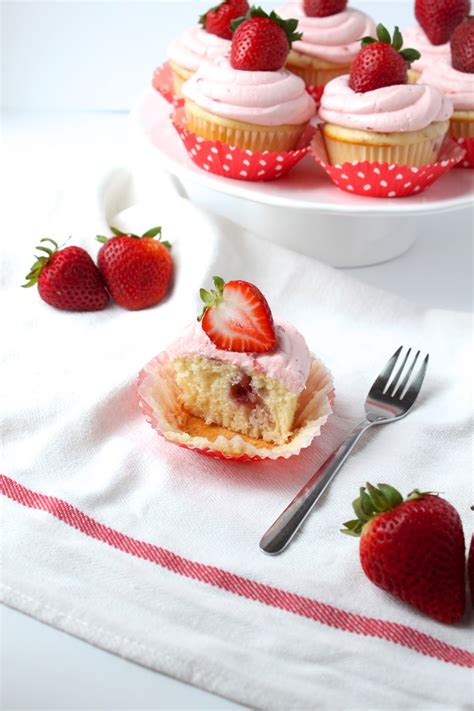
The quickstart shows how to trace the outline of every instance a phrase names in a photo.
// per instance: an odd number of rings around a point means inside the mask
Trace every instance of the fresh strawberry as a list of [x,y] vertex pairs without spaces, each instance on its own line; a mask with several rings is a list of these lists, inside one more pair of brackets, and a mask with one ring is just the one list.
[[230,26],[232,21],[245,15],[249,10],[249,5],[247,0],[225,0],[218,5],[212,8],[202,15],[199,20],[200,23],[208,33],[213,34],[225,39],[232,39],[232,32]]
[[387,484],[379,484],[377,488],[368,483],[360,489],[360,496],[352,503],[358,519],[345,522],[344,533],[360,537],[360,559],[364,572],[374,584],[439,621],[450,624],[458,623],[463,616],[465,608],[465,549],[463,531],[459,515],[452,505],[438,495],[413,491],[405,501],[397,490]]
[[452,66],[457,70],[466,73],[474,73],[474,16],[459,24],[454,31],[451,38],[451,43]]
[[173,267],[169,243],[154,239],[157,235],[161,235],[161,228],[157,227],[145,232],[141,237],[129,233],[125,234],[113,227],[111,229],[115,236],[110,239],[102,236],[96,238],[103,243],[98,255],[98,264],[113,300],[122,307],[131,310],[140,310],[154,305],[160,302],[166,294],[172,273]]
[[230,59],[233,69],[248,71],[275,71],[284,66],[286,60],[293,41],[300,40],[303,34],[295,32],[299,20],[292,19],[284,20],[272,11],[269,15],[260,8],[253,7],[246,16],[233,21],[231,27],[233,34]]
[[442,45],[449,41],[454,30],[470,12],[471,0],[415,0],[415,16],[430,41],[434,45]]
[[362,47],[353,63],[350,74],[349,87],[360,94],[388,86],[408,83],[408,69],[411,63],[422,56],[416,49],[405,49],[400,51],[403,45],[403,39],[398,27],[395,28],[392,41],[390,34],[383,25],[379,24],[377,28],[377,40],[371,37],[364,37],[361,42]]
[[214,276],[213,280],[215,289],[209,292],[204,289],[200,289],[200,295],[204,303],[203,311],[198,320],[202,322],[202,327],[212,342],[219,348],[226,351],[263,353],[271,351],[276,346],[276,335],[271,310],[265,298],[256,286],[248,282],[238,280],[225,283],[221,277]]
[[323,17],[332,15],[341,12],[346,8],[347,0],[304,0],[304,11],[307,17]]
[[[26,289],[38,283],[38,290],[41,298],[47,303],[59,309],[71,311],[92,311],[105,309],[109,301],[109,296],[106,290],[102,276],[88,253],[80,247],[72,246],[61,249],[54,240],[46,238],[41,240],[41,244],[36,248],[45,255],[35,255],[36,260],[26,278],[27,283],[23,285]],[[44,242],[50,243],[53,247],[45,247]]]

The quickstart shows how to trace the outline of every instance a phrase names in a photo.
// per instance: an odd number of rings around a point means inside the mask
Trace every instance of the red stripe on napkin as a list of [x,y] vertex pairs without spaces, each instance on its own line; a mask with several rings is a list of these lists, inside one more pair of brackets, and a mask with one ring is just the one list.
[[180,575],[205,583],[248,599],[260,602],[269,606],[302,616],[333,628],[352,633],[386,640],[400,645],[427,656],[463,667],[474,668],[474,654],[402,624],[355,614],[309,598],[243,577],[223,569],[189,560],[159,546],[132,538],[95,520],[65,501],[32,491],[8,477],[0,475],[1,493],[26,507],[45,511],[74,528],[123,552],[151,562]]

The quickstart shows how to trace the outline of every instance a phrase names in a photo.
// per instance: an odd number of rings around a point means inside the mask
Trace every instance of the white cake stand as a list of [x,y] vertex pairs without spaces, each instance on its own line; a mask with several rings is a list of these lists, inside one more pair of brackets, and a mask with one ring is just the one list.
[[131,113],[132,138],[135,146],[136,170],[149,187],[164,168],[171,174],[180,192],[199,204],[232,219],[261,237],[338,267],[355,267],[378,263],[400,256],[414,243],[417,234],[444,230],[449,238],[450,212],[463,211],[467,230],[472,223],[473,172],[465,169],[453,169],[425,192],[407,198],[377,199],[351,195],[335,187],[310,156],[306,157],[286,176],[279,180],[259,183],[228,179],[205,172],[192,162],[169,119],[172,108],[151,86],[137,101]]

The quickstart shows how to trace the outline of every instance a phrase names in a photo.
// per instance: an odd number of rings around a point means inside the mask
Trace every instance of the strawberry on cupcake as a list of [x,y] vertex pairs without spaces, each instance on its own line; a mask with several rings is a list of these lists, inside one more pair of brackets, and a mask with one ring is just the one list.
[[405,29],[403,33],[406,42],[415,48],[421,53],[421,57],[413,63],[409,71],[409,81],[414,83],[419,80],[424,70],[430,67],[436,67],[440,62],[449,63],[451,58],[450,43],[451,34],[470,12],[471,0],[415,0],[415,13],[418,24]]
[[234,32],[229,57],[219,57],[213,61],[203,64],[195,75],[183,86],[186,120],[189,129],[202,138],[256,151],[288,151],[295,148],[304,130],[315,113],[316,108],[313,100],[306,91],[303,80],[287,70],[284,65],[293,42],[302,36],[296,32],[297,20],[283,20],[273,12],[269,15],[259,8],[252,8],[245,17],[232,22]]
[[296,17],[303,37],[294,43],[287,60],[287,67],[293,72],[303,78],[308,86],[322,87],[335,77],[347,74],[360,48],[360,39],[364,36],[374,34],[375,24],[369,16],[359,10],[347,6],[347,0],[291,0],[278,11],[283,18]]
[[474,138],[474,18],[468,18],[455,29],[450,41],[451,55],[451,61],[442,65],[435,65],[427,67],[421,76],[421,82],[437,88],[445,94],[453,102],[454,112],[451,118],[449,130],[450,135],[457,139],[463,139]]
[[173,78],[174,91],[177,96],[181,96],[181,88],[184,82],[191,78],[203,62],[226,55],[230,52],[230,41],[232,36],[231,23],[234,19],[244,16],[249,9],[248,0],[224,0],[199,17],[199,25],[189,29],[176,38],[171,44],[168,51],[168,59]]
[[365,161],[412,166],[422,166],[436,161],[453,111],[451,101],[437,89],[427,85],[408,83],[408,71],[411,61],[418,59],[420,55],[416,50],[403,49],[403,37],[396,26],[392,39],[384,25],[377,25],[377,38],[367,37],[362,40],[362,48],[352,66],[350,75],[336,78],[326,86],[321,102],[319,114],[324,123],[322,130],[330,163],[334,165],[347,162],[354,163]]

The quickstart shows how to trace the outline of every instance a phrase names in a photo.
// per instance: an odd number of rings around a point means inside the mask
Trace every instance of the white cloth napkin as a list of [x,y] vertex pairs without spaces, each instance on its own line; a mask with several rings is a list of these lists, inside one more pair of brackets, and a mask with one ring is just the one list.
[[[134,205],[127,173],[113,170],[96,183],[88,171],[43,201],[42,234],[9,223],[1,293],[2,343],[3,524],[2,596],[7,604],[114,653],[258,709],[331,709],[468,708],[472,700],[472,658],[469,619],[452,628],[433,621],[378,590],[363,576],[358,557],[358,542],[339,533],[342,522],[351,517],[351,502],[365,482],[391,482],[405,494],[416,487],[443,492],[462,514],[467,539],[472,531],[470,438],[472,345],[469,316],[450,312],[419,311],[396,297],[371,289],[315,261],[261,242],[230,223],[206,213],[170,192],[158,191],[155,203]],[[137,408],[134,384],[139,369],[181,332],[199,311],[199,287],[209,286],[213,275],[251,280],[265,293],[275,314],[294,323],[332,371],[336,387],[336,413],[311,447],[292,460],[249,465],[219,462],[168,444],[151,429]],[[96,254],[95,234],[107,231],[107,222],[137,232],[162,223],[165,238],[172,242],[177,275],[170,296],[157,308],[131,313],[114,306],[94,314],[60,312],[42,302],[35,291],[18,288],[29,265],[35,240],[46,234],[61,241],[67,235]],[[377,429],[360,444],[292,545],[282,556],[271,558],[260,553],[257,542],[264,531],[362,415],[363,400],[374,377],[400,343],[430,351],[430,369],[416,409],[403,421]]]

